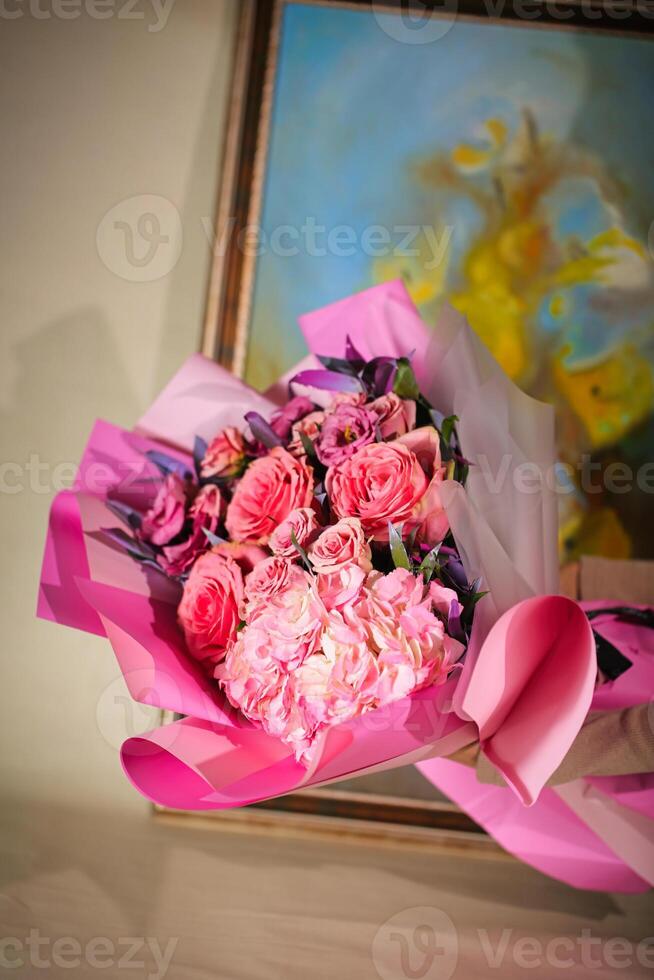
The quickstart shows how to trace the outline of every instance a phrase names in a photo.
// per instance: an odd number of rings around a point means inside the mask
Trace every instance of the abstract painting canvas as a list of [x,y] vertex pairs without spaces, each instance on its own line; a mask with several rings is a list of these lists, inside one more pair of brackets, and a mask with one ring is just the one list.
[[258,229],[242,245],[254,255],[236,366],[252,384],[263,388],[304,355],[297,315],[386,279],[402,276],[427,322],[433,322],[444,300],[459,308],[514,380],[529,393],[556,403],[559,421],[562,561],[584,553],[610,553],[615,557],[652,556],[654,545],[640,532],[654,487],[654,267],[654,131],[651,94],[654,90],[654,44],[651,37],[573,29],[535,22],[434,16],[408,26],[402,13],[378,7],[317,3],[278,3],[274,45],[268,68],[267,105],[259,136],[259,176],[250,213]]

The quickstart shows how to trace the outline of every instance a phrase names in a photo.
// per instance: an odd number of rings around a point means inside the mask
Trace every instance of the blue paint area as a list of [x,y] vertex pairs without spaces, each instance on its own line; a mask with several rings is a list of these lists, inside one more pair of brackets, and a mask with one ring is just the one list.
[[[297,245],[298,255],[276,255],[269,249],[258,259],[251,325],[248,380],[265,384],[303,355],[304,348],[296,323],[296,316],[372,284],[372,259],[357,245],[352,254],[338,255],[327,245],[327,231],[347,224],[359,242],[366,227],[379,224],[389,228],[394,243],[400,239],[393,226],[449,223],[454,227],[451,260],[456,266],[479,219],[469,201],[457,199],[445,204],[416,179],[413,164],[439,151],[447,152],[460,142],[483,144],[482,124],[497,115],[514,131],[526,105],[533,111],[540,133],[562,142],[570,141],[595,153],[627,190],[623,216],[629,232],[646,240],[648,225],[654,215],[654,128],[651,124],[651,97],[654,90],[654,45],[647,41],[546,29],[456,21],[440,39],[428,44],[402,44],[392,37],[390,15],[377,19],[372,13],[299,4],[285,6],[261,221],[266,238],[285,225],[296,231],[282,236],[282,246]],[[553,204],[558,234],[586,239],[606,227],[607,211],[591,186],[577,185]],[[307,254],[308,224],[325,229],[314,234],[318,254]],[[578,329],[583,339],[589,328],[580,321]]]

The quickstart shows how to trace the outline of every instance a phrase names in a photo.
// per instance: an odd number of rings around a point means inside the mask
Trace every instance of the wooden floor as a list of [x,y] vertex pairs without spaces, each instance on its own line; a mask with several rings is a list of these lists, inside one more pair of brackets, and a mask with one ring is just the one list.
[[[200,821],[159,821],[144,803],[118,812],[59,808],[24,799],[6,802],[0,814],[0,936],[24,943],[31,930],[39,930],[41,961],[54,957],[54,941],[74,937],[83,951],[79,968],[52,965],[48,971],[29,962],[28,947],[0,946],[8,961],[23,956],[23,968],[7,973],[22,977],[107,977],[123,980],[166,975],[170,980],[369,980],[409,980],[412,976],[430,980],[541,977],[589,978],[654,976],[654,969],[637,963],[637,943],[654,932],[654,904],[650,896],[632,897],[576,892],[508,859],[372,847],[346,842],[297,839],[220,831]],[[97,969],[84,962],[92,939],[112,942],[115,953],[103,953],[107,968]],[[140,944],[132,956],[141,966],[120,962],[129,953],[126,937]],[[166,970],[160,954],[173,953]],[[565,970],[555,964],[569,961]]]

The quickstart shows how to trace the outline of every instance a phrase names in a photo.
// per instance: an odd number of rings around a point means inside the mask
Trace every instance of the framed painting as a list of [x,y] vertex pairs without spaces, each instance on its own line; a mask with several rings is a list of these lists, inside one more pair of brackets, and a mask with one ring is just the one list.
[[561,561],[585,554],[654,558],[654,535],[642,535],[654,490],[654,151],[651,98],[654,87],[654,0],[559,0],[463,0],[341,3],[328,0],[246,0],[243,5],[219,206],[213,230],[213,257],[202,349],[262,389],[304,355],[297,316],[387,278],[402,276],[426,321],[432,323],[445,300],[461,310],[511,376],[529,393],[556,403],[559,419],[561,470]]
[[[618,463],[636,468],[653,457],[654,194],[651,96],[654,86],[653,2],[452,0],[430,3],[244,0],[237,49],[203,337],[203,351],[263,390],[304,355],[297,316],[385,279],[401,276],[428,323],[446,300],[461,309],[517,384],[558,405],[561,437],[560,452],[570,490],[561,497],[561,547],[563,560],[588,551],[622,558],[651,549],[640,532],[649,498],[638,488],[626,495],[594,493],[585,479]],[[411,767],[297,794],[215,817],[221,826],[356,836],[367,839],[499,851],[477,826]]]

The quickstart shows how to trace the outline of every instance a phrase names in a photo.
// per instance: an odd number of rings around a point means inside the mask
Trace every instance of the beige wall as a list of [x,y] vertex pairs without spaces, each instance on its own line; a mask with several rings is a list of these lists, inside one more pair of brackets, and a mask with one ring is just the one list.
[[[177,365],[198,346],[209,251],[202,220],[212,217],[238,2],[234,0],[174,0],[165,26],[149,2],[140,1],[132,10],[143,19],[94,19],[80,0],[78,19],[36,19],[26,1],[2,7],[22,13],[14,19],[0,18],[0,202],[0,407],[4,490],[22,480],[22,492],[0,494],[2,628],[0,737],[2,746],[0,793],[73,802],[82,790],[91,802],[144,806],[121,775],[116,750],[128,724],[144,724],[144,717],[126,719],[114,659],[107,642],[34,619],[37,578],[53,482],[66,474],[52,467],[77,460],[94,418],[101,416],[129,427]],[[145,266],[130,265],[125,251],[126,233],[112,221],[134,221],[140,210],[154,211],[169,239]],[[133,281],[140,276],[165,272],[180,240],[167,221],[178,212],[184,242],[173,269],[153,281]],[[144,194],[164,198],[124,205],[103,224],[106,234],[95,242],[104,215],[119,202]],[[48,468],[30,476],[24,467],[33,453]],[[148,257],[148,241],[134,241],[136,262]],[[52,12],[58,8],[42,1],[40,9]]]
[[[98,940],[104,945],[102,977],[126,980],[165,976],[170,980],[305,980],[309,977],[367,980],[406,975],[397,957],[396,930],[444,920],[458,944],[458,968],[450,957],[442,975],[459,980],[480,980],[492,973],[521,980],[527,975],[511,958],[517,937],[576,937],[590,928],[593,937],[630,937],[635,943],[652,931],[649,899],[578,893],[508,859],[373,848],[350,842],[238,836],[190,822],[158,822],[120,772],[117,749],[126,734],[148,725],[147,716],[131,709],[108,642],[34,619],[36,587],[52,487],[47,473],[33,474],[44,486],[8,494],[6,485],[31,479],[24,465],[34,453],[47,468],[76,461],[96,415],[130,426],[183,357],[197,346],[208,257],[201,220],[212,213],[237,0],[177,0],[164,29],[149,33],[147,20],[38,20],[31,14],[0,23],[0,325],[0,405],[4,491],[0,493],[2,639],[0,670],[0,954],[23,965],[12,974],[31,979],[97,975],[88,952]],[[178,209],[184,237],[179,260],[170,273],[150,282],[133,281],[140,267],[127,263],[122,232],[112,222],[133,220],[139,210],[104,215],[119,202],[138,195],[158,195],[170,202],[140,202],[164,221]],[[81,944],[84,954],[76,968],[37,966],[25,943],[34,931],[46,944],[35,953],[53,964],[57,942]],[[481,937],[490,931],[494,948],[511,939],[501,970],[489,970]],[[136,937],[137,966],[119,962],[131,947],[120,937]],[[594,974],[630,978],[644,975],[635,968]],[[164,967],[154,957],[154,942],[173,957]],[[580,964],[565,975],[582,980],[589,972]],[[166,262],[165,248],[152,261]]]

